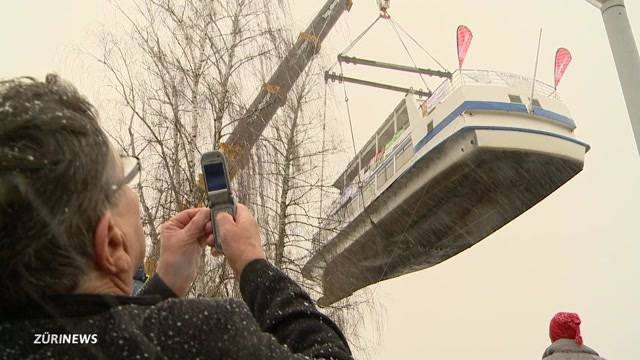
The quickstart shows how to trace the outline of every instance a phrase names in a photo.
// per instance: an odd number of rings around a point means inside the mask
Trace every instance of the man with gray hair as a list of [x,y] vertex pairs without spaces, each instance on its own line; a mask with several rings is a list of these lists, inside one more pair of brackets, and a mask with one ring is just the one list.
[[137,297],[132,297],[134,271],[144,261],[145,243],[136,191],[129,187],[139,178],[140,165],[137,159],[116,154],[99,125],[94,107],[71,86],[49,75],[44,83],[24,78],[0,82],[0,359],[47,358],[160,358],[266,359],[311,358],[351,359],[350,350],[342,333],[330,319],[317,310],[309,296],[294,282],[265,259],[257,224],[247,208],[238,203],[236,218],[223,213],[216,218],[226,257],[239,283],[244,302],[231,299],[183,299],[196,276],[202,250],[213,243],[209,208],[183,210],[161,226],[160,232],[161,248],[157,270]]

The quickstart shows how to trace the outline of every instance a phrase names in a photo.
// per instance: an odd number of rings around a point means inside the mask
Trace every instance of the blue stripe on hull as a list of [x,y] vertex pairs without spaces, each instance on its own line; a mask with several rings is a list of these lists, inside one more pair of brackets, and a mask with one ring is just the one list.
[[[415,146],[416,153],[436,136],[462,114],[466,111],[474,111],[481,110],[507,112],[528,113],[527,107],[523,104],[498,102],[484,101],[465,101],[441,122],[430,132],[419,141]],[[544,118],[572,130],[576,128],[575,123],[572,119],[556,113],[534,106],[534,115],[540,117]]]

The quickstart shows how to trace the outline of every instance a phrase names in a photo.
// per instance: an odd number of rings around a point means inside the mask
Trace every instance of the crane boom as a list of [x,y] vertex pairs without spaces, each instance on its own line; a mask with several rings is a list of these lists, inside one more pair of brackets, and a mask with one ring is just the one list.
[[352,5],[352,0],[327,0],[327,1],[308,27],[305,32],[301,33],[298,39],[274,72],[269,80],[260,90],[253,102],[239,121],[222,148],[231,160],[229,164],[229,176],[232,178],[247,165],[250,152],[271,119],[279,108],[283,105],[290,90],[312,58],[318,52],[322,42],[345,10],[349,11]]

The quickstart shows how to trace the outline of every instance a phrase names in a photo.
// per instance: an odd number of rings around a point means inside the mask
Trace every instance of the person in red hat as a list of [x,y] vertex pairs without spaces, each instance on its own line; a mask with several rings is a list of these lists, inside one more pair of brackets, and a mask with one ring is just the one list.
[[559,312],[551,319],[549,327],[549,336],[552,343],[545,351],[543,355],[543,360],[604,360],[597,352],[583,344],[583,339],[580,332],[580,328],[581,320],[578,314],[567,312]]

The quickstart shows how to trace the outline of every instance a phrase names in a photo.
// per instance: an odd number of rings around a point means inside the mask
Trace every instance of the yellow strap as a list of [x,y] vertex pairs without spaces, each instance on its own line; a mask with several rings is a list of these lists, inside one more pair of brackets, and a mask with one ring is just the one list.
[[266,91],[270,94],[276,95],[279,99],[280,101],[280,105],[284,105],[286,102],[287,97],[286,94],[281,91],[281,87],[277,85],[266,83],[263,85]]
[[280,91],[280,86],[275,85],[267,83],[265,83],[264,86],[265,90],[269,93],[274,94],[278,94]]
[[238,159],[241,151],[241,145],[232,145],[225,143],[221,143],[219,146],[220,152],[221,150],[230,161],[234,161]]
[[319,38],[317,35],[307,32],[301,32],[299,36],[301,38],[307,41],[315,43],[314,44],[314,46],[318,47],[319,43]]

